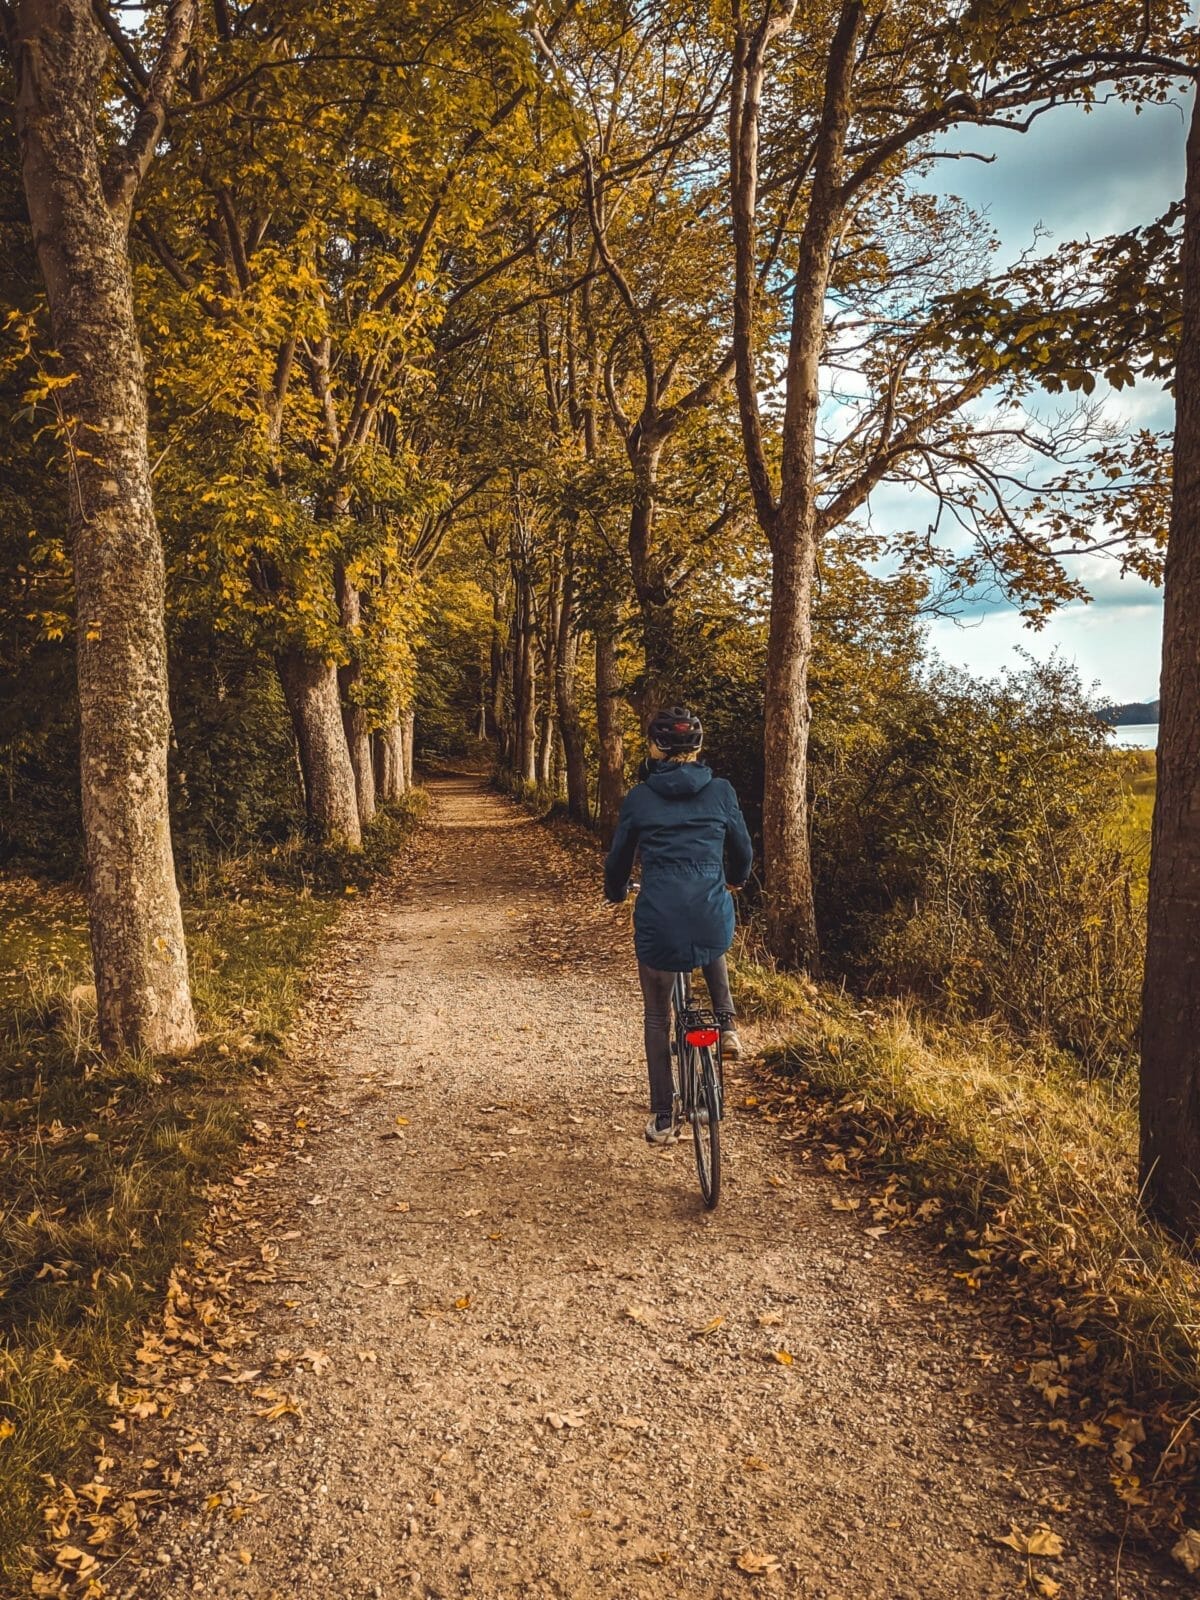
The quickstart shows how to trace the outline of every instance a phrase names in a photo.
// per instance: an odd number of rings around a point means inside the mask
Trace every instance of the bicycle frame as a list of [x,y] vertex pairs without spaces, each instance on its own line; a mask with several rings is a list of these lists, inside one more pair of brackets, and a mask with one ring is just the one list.
[[691,1123],[702,1195],[707,1209],[716,1207],[720,1189],[720,1151],[719,1124],[723,1116],[723,1071],[720,1024],[715,1014],[695,1007],[690,973],[678,973],[672,988],[673,1053],[676,1094],[676,1121],[685,1120]]

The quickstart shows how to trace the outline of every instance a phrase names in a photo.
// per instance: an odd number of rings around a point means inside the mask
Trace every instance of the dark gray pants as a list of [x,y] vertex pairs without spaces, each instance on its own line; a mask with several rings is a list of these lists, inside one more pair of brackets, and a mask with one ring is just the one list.
[[[670,1044],[670,999],[676,973],[653,968],[639,961],[638,970],[644,1001],[644,1036],[650,1088],[651,1108],[652,1113],[667,1112],[672,1109],[672,1078]],[[730,989],[726,957],[722,956],[702,968],[712,1008],[719,1015],[733,1016],[734,1010]]]

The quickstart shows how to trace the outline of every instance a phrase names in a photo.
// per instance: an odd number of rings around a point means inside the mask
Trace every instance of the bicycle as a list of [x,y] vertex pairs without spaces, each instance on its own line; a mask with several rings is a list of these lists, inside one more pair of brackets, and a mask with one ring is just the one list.
[[697,1171],[702,1198],[706,1209],[713,1210],[718,1204],[721,1180],[720,1124],[723,1116],[723,1070],[720,1023],[715,1013],[695,1007],[690,973],[676,973],[671,996],[671,1046],[674,1087],[674,1113],[676,1124],[685,1119],[691,1123]]

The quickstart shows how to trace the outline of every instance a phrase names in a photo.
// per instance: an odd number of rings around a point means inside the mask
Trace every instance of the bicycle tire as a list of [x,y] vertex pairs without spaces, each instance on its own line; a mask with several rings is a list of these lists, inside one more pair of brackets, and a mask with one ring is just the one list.
[[721,1104],[710,1050],[706,1048],[691,1049],[689,1065],[693,1076],[694,1104],[692,1127],[697,1171],[702,1198],[706,1209],[715,1210],[719,1200],[721,1183],[721,1157],[720,1134]]

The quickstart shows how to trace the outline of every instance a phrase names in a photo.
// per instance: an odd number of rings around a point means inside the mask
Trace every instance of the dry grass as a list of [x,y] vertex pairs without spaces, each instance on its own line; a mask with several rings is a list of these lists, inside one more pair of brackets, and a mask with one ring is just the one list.
[[1137,1473],[1123,1477],[1117,1491],[1137,1506],[1150,1481],[1179,1483],[1193,1472],[1200,1452],[1194,1421],[1200,1414],[1200,1270],[1141,1216],[1138,1203],[1136,1090],[1132,1079],[1087,1082],[1068,1060],[1021,1046],[1001,1031],[983,1025],[947,1027],[900,1003],[877,1008],[745,962],[738,966],[737,995],[744,1008],[776,1022],[784,1042],[769,1056],[769,1068],[789,1091],[799,1091],[817,1128],[851,1148],[866,1170],[894,1177],[915,1197],[936,1196],[951,1238],[978,1248],[968,1262],[973,1288],[996,1289],[1017,1306],[1031,1336],[1052,1351],[1069,1351],[1071,1402],[1084,1412],[1091,1398],[1110,1405],[1115,1395],[1158,1414]]
[[418,796],[375,828],[363,856],[336,862],[291,845],[263,857],[225,861],[191,889],[185,909],[194,991],[205,1042],[186,1062],[104,1061],[96,1047],[82,904],[78,896],[29,883],[0,885],[0,1378],[0,1588],[23,1572],[49,1476],[67,1471],[105,1413],[104,1399],[202,1211],[204,1184],[230,1167],[243,1140],[243,1107],[259,1081],[282,1062],[310,968],[349,888],[362,888],[391,858],[422,809]]

